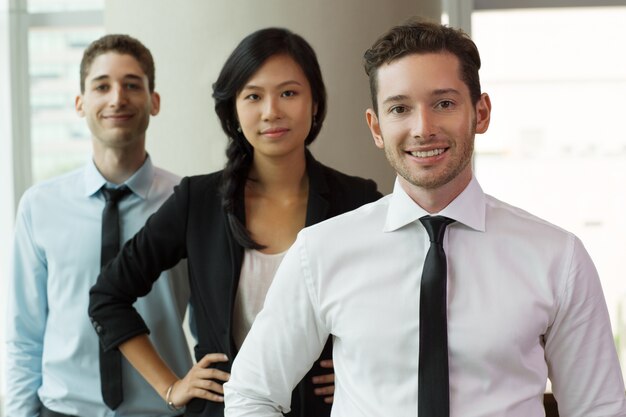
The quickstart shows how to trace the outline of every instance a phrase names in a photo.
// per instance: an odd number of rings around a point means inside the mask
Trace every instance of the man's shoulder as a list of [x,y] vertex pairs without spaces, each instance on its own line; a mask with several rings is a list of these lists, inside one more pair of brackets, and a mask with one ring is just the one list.
[[169,183],[173,186],[179,183],[182,177],[174,173],[158,166],[154,166],[154,178],[165,183]]
[[180,182],[180,186],[185,189],[189,190],[190,193],[205,192],[211,190],[218,190],[221,185],[222,181],[222,175],[223,171],[221,170],[212,173],[188,176],[185,176]]
[[82,189],[81,186],[84,180],[84,166],[65,173],[38,182],[28,188],[24,193],[21,200],[26,201],[33,199],[57,198],[60,193],[75,193]]
[[204,186],[215,185],[220,184],[222,180],[223,170],[219,170],[211,173],[198,175],[190,176],[188,178],[190,182],[196,185]]
[[571,239],[575,237],[573,233],[555,224],[524,209],[498,199],[485,193],[487,214],[488,230],[490,225],[492,230],[505,230],[508,232],[518,230],[524,235],[534,234],[536,239],[549,236],[557,237],[561,239]]
[[222,171],[206,174],[187,176],[182,177],[164,169],[155,167],[155,182],[160,184],[161,188],[167,188],[169,193],[176,188],[182,189],[183,192],[195,195],[199,193],[205,193],[211,189],[218,189],[221,182]]

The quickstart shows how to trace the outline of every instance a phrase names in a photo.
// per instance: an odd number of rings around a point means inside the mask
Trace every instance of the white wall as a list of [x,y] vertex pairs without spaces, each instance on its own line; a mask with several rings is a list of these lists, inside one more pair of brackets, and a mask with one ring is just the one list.
[[401,23],[411,16],[420,15],[439,20],[441,8],[439,0],[420,1],[408,0],[379,1],[375,0],[321,0],[309,1],[287,0],[174,1],[166,0],[107,0],[104,22],[108,33],[128,33],[144,42],[152,50],[157,66],[156,86],[162,97],[162,113],[152,120],[148,136],[148,147],[156,163],[181,175],[204,173],[220,169],[223,165],[226,140],[213,109],[211,86],[229,53],[244,36],[257,29],[269,26],[286,27],[301,35],[310,42],[318,54],[329,95],[328,116],[320,136],[312,146],[313,153],[323,162],[345,172],[375,179],[384,192],[391,191],[394,176],[381,151],[375,147],[365,122],[364,113],[370,102],[368,82],[361,64],[362,54],[377,37],[393,25]]

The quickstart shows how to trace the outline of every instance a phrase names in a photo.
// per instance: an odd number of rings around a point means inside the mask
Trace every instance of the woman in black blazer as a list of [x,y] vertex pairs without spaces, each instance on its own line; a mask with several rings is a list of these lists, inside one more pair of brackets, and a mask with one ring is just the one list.
[[[245,38],[230,55],[213,87],[216,111],[229,140],[226,152],[228,159],[224,170],[211,174],[184,178],[171,196],[112,262],[104,269],[91,291],[89,315],[100,327],[99,337],[105,350],[119,348],[130,362],[162,396],[174,411],[186,405],[185,416],[223,416],[222,383],[228,379],[231,364],[255,314],[243,300],[256,299],[262,301],[266,292],[256,290],[257,281],[269,284],[273,275],[270,271],[294,240],[300,229],[374,201],[381,196],[374,181],[346,175],[323,165],[314,159],[306,147],[318,136],[326,113],[326,92],[315,53],[303,38],[285,29],[270,28],[255,32]],[[149,330],[132,305],[136,298],[146,295],[162,271],[174,266],[182,259],[188,260],[192,310],[198,344],[195,348],[196,365],[180,380],[158,355],[147,336]],[[320,357],[293,393],[290,416],[329,417],[334,387],[331,354],[332,347],[329,339]],[[253,259],[261,259],[261,268],[247,267]]]

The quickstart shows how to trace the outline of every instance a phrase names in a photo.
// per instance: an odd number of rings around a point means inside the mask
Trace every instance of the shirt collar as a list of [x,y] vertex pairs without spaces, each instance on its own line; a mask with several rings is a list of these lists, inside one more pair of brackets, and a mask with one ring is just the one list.
[[471,181],[465,189],[446,207],[441,212],[434,214],[429,213],[413,201],[411,198],[404,190],[397,179],[396,179],[392,196],[390,201],[386,220],[383,231],[388,232],[394,231],[417,220],[421,217],[429,215],[442,215],[453,219],[469,227],[478,231],[485,231],[485,215],[486,211],[485,207],[486,201],[485,195],[476,178],[472,177]]
[[[143,165],[129,178],[123,183],[136,195],[143,199],[147,197],[152,181],[154,174],[154,169],[149,154]],[[97,168],[92,159],[85,167],[84,184],[85,185],[84,192],[85,196],[89,197],[97,193],[102,187],[106,185],[115,189],[123,184],[116,185],[109,182],[104,178]]]

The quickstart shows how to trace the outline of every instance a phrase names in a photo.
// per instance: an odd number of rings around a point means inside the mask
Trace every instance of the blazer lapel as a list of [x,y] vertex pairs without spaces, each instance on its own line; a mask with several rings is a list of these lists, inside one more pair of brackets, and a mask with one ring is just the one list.
[[327,198],[328,190],[328,185],[322,171],[322,167],[320,163],[316,161],[307,149],[306,154],[307,173],[309,178],[309,195],[308,199],[305,226],[309,226],[320,222],[327,219],[330,204]]
[[[222,210],[224,221],[226,225],[231,269],[231,287],[228,312],[229,333],[232,333],[232,317],[235,299],[237,293],[244,253],[244,249],[236,240],[232,233],[226,212]],[[245,225],[245,211],[243,199],[243,189],[238,193],[235,205],[235,216]],[[238,350],[235,345],[231,334],[229,338],[231,351],[235,356]]]

